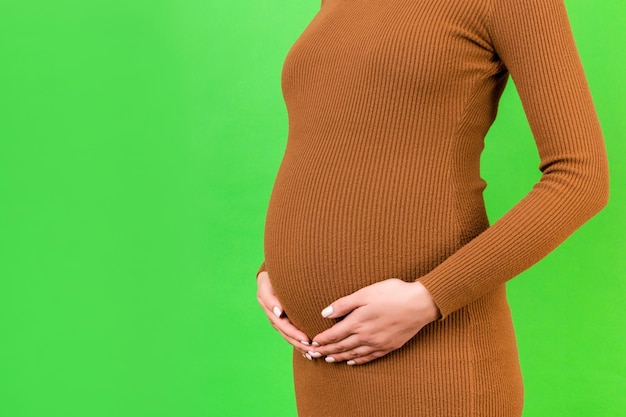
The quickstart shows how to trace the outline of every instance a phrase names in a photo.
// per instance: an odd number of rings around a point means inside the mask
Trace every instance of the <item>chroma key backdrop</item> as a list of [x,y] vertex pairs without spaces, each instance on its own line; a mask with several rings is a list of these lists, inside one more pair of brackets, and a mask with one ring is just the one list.
[[[257,305],[255,275],[263,256],[263,227],[268,200],[287,137],[287,115],[280,88],[281,66],[287,51],[319,9],[319,0],[236,2],[209,0],[2,0],[0,10],[0,417],[108,417],[295,416],[290,347],[277,335]],[[624,0],[565,0],[573,29],[604,132],[611,165],[611,196],[608,206],[545,259],[508,283],[525,384],[525,417],[626,417],[626,310],[623,303],[626,292],[626,166],[625,7]],[[527,193],[539,176],[537,151],[513,82],[508,83],[497,119],[487,138],[482,165],[489,218],[492,223]]]

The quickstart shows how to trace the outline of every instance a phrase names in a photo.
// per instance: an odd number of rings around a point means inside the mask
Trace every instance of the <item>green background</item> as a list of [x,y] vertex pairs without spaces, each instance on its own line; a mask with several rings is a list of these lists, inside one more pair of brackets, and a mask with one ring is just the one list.
[[[319,1],[224,2],[192,0],[2,1],[0,8],[0,417],[296,416],[290,376],[290,349],[271,328],[255,301],[255,274],[261,261],[263,224],[271,187],[286,142],[287,120],[280,89],[280,70],[287,50],[319,8]],[[626,167],[624,55],[626,10],[624,0],[567,0],[567,6],[606,137],[612,168],[612,192],[609,206],[539,264],[511,282],[509,286],[526,386],[526,416],[626,416],[625,258],[624,253]],[[512,82],[505,92],[498,121],[488,136],[483,166],[490,219],[494,221],[526,193],[538,178],[538,156]]]

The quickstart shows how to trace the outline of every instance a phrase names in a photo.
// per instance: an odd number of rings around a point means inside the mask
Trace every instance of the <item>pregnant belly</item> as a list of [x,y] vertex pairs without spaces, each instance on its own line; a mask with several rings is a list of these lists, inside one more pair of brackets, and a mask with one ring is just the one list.
[[352,198],[346,193],[324,193],[324,198],[312,199],[275,187],[267,214],[265,234],[265,263],[273,286],[290,320],[311,338],[329,327],[336,321],[322,318],[321,310],[335,300],[376,282],[391,278],[413,281],[429,271],[457,249],[458,243],[453,223],[440,214],[447,212],[444,201],[419,206],[408,200],[406,193],[378,196],[365,193],[361,198]]

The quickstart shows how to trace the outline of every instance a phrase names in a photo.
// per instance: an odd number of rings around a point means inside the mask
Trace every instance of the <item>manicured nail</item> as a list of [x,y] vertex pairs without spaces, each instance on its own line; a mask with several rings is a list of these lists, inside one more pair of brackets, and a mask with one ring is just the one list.
[[282,311],[278,306],[274,306],[273,308],[273,312],[277,318],[280,318],[281,314],[282,316]]
[[317,342],[313,341],[312,344],[313,346],[318,347],[321,345]]
[[333,314],[333,310],[334,310],[332,305],[330,306],[329,306],[324,309],[323,309],[321,313],[324,318],[326,318]]
[[309,353],[307,353],[306,355],[305,353],[305,357],[309,360],[313,360],[313,359]]
[[326,362],[331,363],[335,362],[335,359],[331,356],[327,356],[325,359]]
[[349,360],[348,362],[347,360],[347,365],[354,365],[357,363],[353,360]]
[[309,344],[309,342],[302,340],[299,342],[301,343],[308,346]]
[[323,355],[322,354],[318,352],[308,351],[308,354],[314,358],[319,358]]
[[306,356],[303,352],[302,354],[302,357],[305,358],[306,358]]

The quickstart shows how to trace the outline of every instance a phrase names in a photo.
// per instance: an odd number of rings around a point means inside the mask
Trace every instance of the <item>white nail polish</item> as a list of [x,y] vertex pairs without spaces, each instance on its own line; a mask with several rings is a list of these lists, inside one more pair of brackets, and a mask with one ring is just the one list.
[[347,365],[354,365],[357,363],[353,360],[349,360],[348,362],[347,360]]
[[324,318],[326,318],[331,315],[333,314],[333,310],[334,310],[332,305],[323,309],[321,313]]
[[278,306],[274,306],[273,308],[273,312],[276,317],[278,318],[282,315],[282,311]]
[[307,353],[306,355],[305,353],[305,357],[309,360],[313,360],[313,359],[309,353]]
[[300,343],[301,343],[308,346],[309,344],[309,342],[301,340]]
[[327,356],[325,359],[326,362],[331,363],[335,362],[335,359],[331,356]]
[[317,342],[313,341],[312,344],[313,346],[318,347],[321,345]]
[[322,354],[318,352],[308,351],[308,354],[314,358],[319,358],[323,355]]

